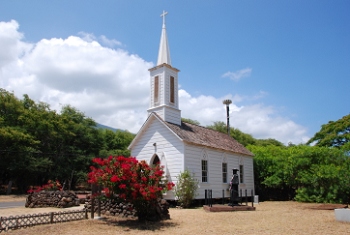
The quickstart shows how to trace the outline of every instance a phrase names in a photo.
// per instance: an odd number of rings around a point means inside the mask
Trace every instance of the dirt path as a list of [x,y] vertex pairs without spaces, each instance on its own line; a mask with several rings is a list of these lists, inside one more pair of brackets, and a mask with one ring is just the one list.
[[350,223],[339,222],[335,221],[334,210],[315,210],[320,204],[309,204],[293,202],[263,202],[256,206],[256,211],[236,212],[222,212],[218,213],[210,212],[205,212],[202,208],[192,209],[170,209],[171,220],[164,221],[157,223],[145,223],[141,224],[134,220],[110,217],[99,220],[85,220],[59,224],[36,226],[24,229],[10,231],[2,234],[31,234],[54,235],[68,234],[81,235],[89,234],[93,235],[100,234],[149,234],[202,234],[290,234],[350,234]]

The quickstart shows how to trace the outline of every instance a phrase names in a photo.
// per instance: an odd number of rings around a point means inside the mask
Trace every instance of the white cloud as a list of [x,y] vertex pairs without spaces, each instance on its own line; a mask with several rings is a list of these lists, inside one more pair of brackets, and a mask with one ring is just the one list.
[[227,77],[234,81],[239,81],[241,78],[248,77],[251,75],[252,69],[250,68],[244,68],[246,69],[242,69],[234,72],[229,71],[222,75],[222,77]]
[[116,46],[121,46],[122,44],[121,42],[114,39],[109,39],[105,36],[103,35],[99,37],[102,44],[112,48]]
[[262,104],[258,104],[243,106],[239,106],[238,103],[252,98],[250,97],[233,96],[229,95],[217,98],[210,96],[205,96],[193,97],[184,90],[179,90],[180,104],[180,108],[182,111],[182,116],[188,118],[199,121],[202,126],[212,125],[216,121],[221,121],[226,122],[226,114],[225,107],[221,102],[226,99],[230,99],[234,102],[230,106],[230,125],[235,128],[237,128],[246,133],[250,134],[255,138],[261,139],[274,138],[286,144],[290,142],[297,144],[306,142],[309,138],[306,134],[306,128],[297,124],[288,118],[280,116],[277,110],[270,106],[266,106]]
[[99,41],[102,45],[112,48],[119,46],[122,46],[122,44],[121,42],[114,39],[109,39],[104,35],[100,35],[102,36],[97,37],[93,34],[84,32],[79,32],[78,34],[81,38],[87,42]]
[[[62,105],[70,104],[98,122],[102,124],[130,131],[136,133],[146,119],[149,97],[149,74],[148,69],[155,65],[123,50],[102,46],[92,34],[80,34],[82,37],[72,36],[65,39],[57,38],[43,39],[36,43],[30,44],[23,42],[23,34],[18,31],[18,24],[15,20],[9,22],[0,22],[0,48],[7,48],[0,51],[0,85],[7,90],[14,91],[17,97],[21,98],[23,94],[28,94],[33,100],[46,102],[54,109],[59,110]],[[275,138],[287,144],[290,140],[294,143],[306,142],[305,128],[284,117],[280,116],[277,110],[261,104],[244,106],[238,104],[247,100],[254,100],[266,95],[263,91],[254,96],[250,97],[239,95],[233,96],[229,94],[224,97],[217,97],[202,95],[194,97],[187,91],[179,89],[180,108],[184,117],[197,120],[203,125],[210,125],[215,121],[225,121],[225,110],[221,100],[230,99],[234,102],[230,105],[231,113],[231,122],[234,127],[251,134],[256,138]],[[252,70],[248,68],[234,73],[238,79],[249,74]]]
[[12,20],[9,22],[0,22],[0,43],[1,47],[0,52],[0,69],[7,65],[12,64],[10,63],[15,63],[17,60],[25,51],[30,49],[30,47],[25,43],[21,41],[24,37],[22,33],[18,32],[18,29],[19,25],[16,21]]

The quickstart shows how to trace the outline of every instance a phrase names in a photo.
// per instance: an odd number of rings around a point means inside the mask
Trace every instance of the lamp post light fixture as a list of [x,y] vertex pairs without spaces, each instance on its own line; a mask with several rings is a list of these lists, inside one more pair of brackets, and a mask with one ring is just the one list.
[[230,135],[230,131],[229,120],[229,105],[233,102],[229,99],[227,99],[223,101],[223,105],[224,104],[226,105],[227,117],[227,134]]

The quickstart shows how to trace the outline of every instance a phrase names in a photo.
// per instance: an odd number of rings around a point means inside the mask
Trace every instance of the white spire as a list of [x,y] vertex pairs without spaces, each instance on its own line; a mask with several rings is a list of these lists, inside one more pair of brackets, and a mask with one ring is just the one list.
[[165,11],[162,11],[164,12],[160,15],[163,19],[163,21],[162,32],[161,37],[159,50],[158,57],[157,65],[160,65],[164,63],[171,65],[170,53],[167,36],[166,31],[165,20],[165,16],[169,13]]

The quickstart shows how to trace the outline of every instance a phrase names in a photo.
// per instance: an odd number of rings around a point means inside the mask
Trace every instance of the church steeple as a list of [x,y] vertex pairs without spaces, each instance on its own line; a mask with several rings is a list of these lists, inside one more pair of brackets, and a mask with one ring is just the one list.
[[179,70],[171,66],[170,53],[166,31],[165,21],[165,17],[168,13],[164,11],[161,15],[163,19],[163,24],[157,63],[156,67],[149,69],[150,73],[151,84],[151,88],[150,107],[148,110],[148,114],[151,114],[153,112],[157,113],[163,120],[169,122],[179,125],[181,125],[181,111],[179,110],[178,93],[178,74]]
[[164,63],[171,65],[170,53],[168,41],[166,32],[165,17],[168,13],[169,12],[164,11],[163,12],[161,15],[162,18],[163,16],[163,23],[161,36],[159,49],[157,65],[160,65]]

